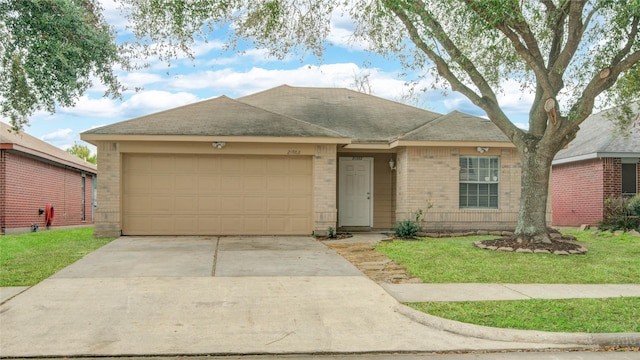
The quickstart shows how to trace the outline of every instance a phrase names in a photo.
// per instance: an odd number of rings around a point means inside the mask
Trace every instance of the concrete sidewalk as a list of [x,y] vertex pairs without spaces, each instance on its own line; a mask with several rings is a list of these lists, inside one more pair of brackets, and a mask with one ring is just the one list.
[[509,300],[548,299],[595,298],[640,297],[640,284],[496,284],[474,283],[448,284],[397,284],[381,283],[380,285],[399,302],[451,302],[474,301]]

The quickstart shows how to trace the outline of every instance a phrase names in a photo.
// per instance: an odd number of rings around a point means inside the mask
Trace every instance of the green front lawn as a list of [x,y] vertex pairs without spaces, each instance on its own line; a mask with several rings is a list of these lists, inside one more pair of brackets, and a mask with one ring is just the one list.
[[604,299],[567,299],[555,300],[539,299],[512,301],[452,302],[411,303],[407,305],[413,308],[436,316],[468,323],[499,328],[504,328],[558,332],[614,333],[619,332],[640,332],[640,297],[623,297]]
[[[640,283],[640,237],[627,235],[616,236],[608,233],[593,234],[589,232],[567,232],[576,236],[588,250],[588,254],[564,256],[547,254],[507,253],[484,250],[472,246],[472,242],[492,238],[487,236],[480,236],[460,238],[422,239],[418,241],[396,241],[379,243],[376,250],[406,267],[410,274],[421,279],[426,283],[488,283],[609,284]],[[627,332],[640,332],[640,297],[625,298],[542,300],[413,303],[408,305],[418,310],[437,316],[463,322],[494,327],[546,331],[604,333]]]
[[114,238],[104,238],[98,239],[93,237],[93,227],[68,230],[53,230],[11,235],[0,236],[0,286],[29,286],[34,285],[81,258],[85,255],[110,242]]
[[375,249],[391,259],[405,266],[411,275],[420,278],[426,283],[556,283],[591,284],[640,283],[640,237],[627,235],[616,236],[606,233],[594,235],[589,232],[572,232],[588,250],[587,255],[574,255],[566,256],[547,254],[510,253],[498,252],[480,249],[471,245],[475,241],[496,238],[489,236],[478,236],[458,238],[422,239],[418,241],[404,241],[380,242]]

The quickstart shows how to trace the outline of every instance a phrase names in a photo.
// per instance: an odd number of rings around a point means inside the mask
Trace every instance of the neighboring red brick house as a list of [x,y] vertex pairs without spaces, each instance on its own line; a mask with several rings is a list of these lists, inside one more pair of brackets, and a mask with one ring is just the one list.
[[8,131],[10,126],[0,121],[0,234],[5,234],[32,231],[36,224],[39,230],[47,228],[47,219],[51,228],[87,225],[93,224],[94,184],[97,172],[96,166],[23,132],[18,134]]
[[606,111],[591,116],[582,124],[576,138],[571,142],[567,148],[560,151],[555,158],[552,167],[552,225],[557,226],[579,226],[583,224],[596,225],[603,219],[603,205],[606,198],[636,195],[639,191],[640,166],[638,165],[640,157],[640,130],[633,128],[627,137],[614,131],[614,125],[606,116]]

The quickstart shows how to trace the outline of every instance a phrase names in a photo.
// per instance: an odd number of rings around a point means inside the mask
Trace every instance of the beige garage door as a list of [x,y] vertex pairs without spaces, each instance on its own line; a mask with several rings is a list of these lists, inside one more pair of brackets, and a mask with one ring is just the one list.
[[299,234],[310,234],[313,228],[312,179],[312,157],[230,155],[226,156],[160,155],[125,154],[123,158],[123,235],[224,235]]

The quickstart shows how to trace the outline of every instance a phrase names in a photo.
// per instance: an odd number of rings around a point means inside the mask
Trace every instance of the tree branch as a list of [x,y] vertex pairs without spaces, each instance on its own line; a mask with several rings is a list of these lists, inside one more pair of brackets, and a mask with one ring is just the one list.
[[[548,79],[543,57],[540,52],[536,39],[531,34],[528,24],[525,22],[517,20],[512,20],[513,28],[509,27],[509,21],[502,19],[504,21],[498,21],[494,18],[495,14],[491,13],[487,13],[486,8],[480,6],[480,4],[472,0],[464,0],[465,4],[478,15],[486,21],[493,25],[509,39],[517,52],[522,57],[535,73],[539,85],[546,94],[555,94],[551,85]],[[514,12],[519,10],[513,9]],[[524,43],[520,40],[524,40]]]
[[569,11],[568,18],[569,18],[567,39],[564,47],[558,56],[556,60],[549,69],[552,82],[557,83],[561,88],[562,84],[562,77],[569,63],[574,56],[581,42],[585,29],[582,22],[582,12],[585,5],[584,1],[569,1]]
[[413,1],[411,12],[418,13],[425,27],[435,36],[437,41],[454,61],[459,64],[469,76],[474,84],[478,87],[480,94],[478,94],[472,89],[466,85],[454,74],[446,60],[434,51],[422,38],[420,32],[407,13],[396,3],[385,2],[385,4],[401,21],[409,33],[411,39],[419,49],[427,55],[436,65],[439,74],[449,82],[453,90],[461,93],[467,97],[474,103],[486,111],[490,119],[514,142],[517,136],[521,136],[523,132],[514,125],[503,112],[498,103],[495,94],[482,75],[455,44],[451,40],[442,27],[428,11],[420,1]]
[[597,96],[610,88],[616,83],[617,79],[621,73],[627,70],[640,61],[640,50],[632,53],[624,59],[608,68],[609,72],[602,72],[595,75],[583,91],[579,101],[571,107],[571,113],[576,114],[572,122],[572,127],[576,127],[586,119],[591,113]]

